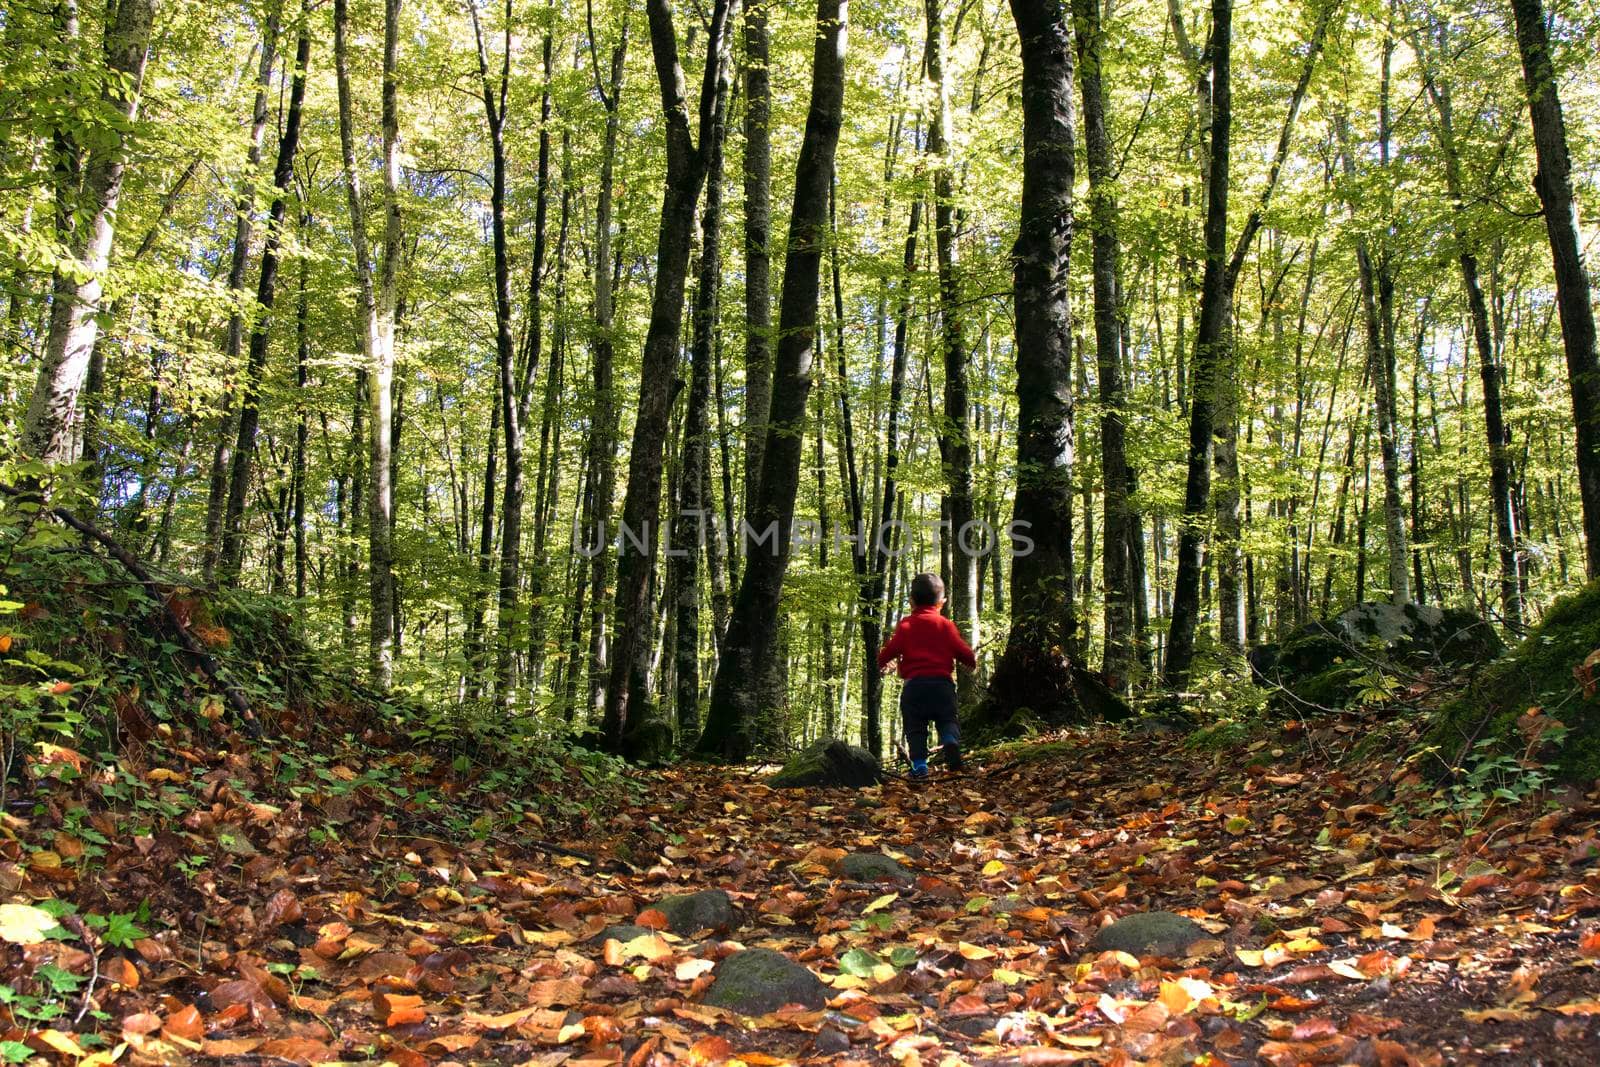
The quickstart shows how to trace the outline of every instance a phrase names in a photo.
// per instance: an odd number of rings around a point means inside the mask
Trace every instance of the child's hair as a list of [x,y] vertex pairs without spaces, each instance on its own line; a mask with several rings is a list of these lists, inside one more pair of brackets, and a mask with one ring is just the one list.
[[932,607],[942,600],[945,591],[944,584],[937,574],[925,572],[917,574],[912,580],[910,587],[910,599],[913,604],[920,607]]

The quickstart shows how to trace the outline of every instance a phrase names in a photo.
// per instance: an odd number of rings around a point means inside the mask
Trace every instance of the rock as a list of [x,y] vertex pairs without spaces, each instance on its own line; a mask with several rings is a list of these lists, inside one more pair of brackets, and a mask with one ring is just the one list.
[[654,933],[655,931],[643,926],[631,924],[614,924],[607,927],[587,940],[591,944],[601,944],[609,940],[616,940],[625,943],[641,936]]
[[1156,911],[1129,915],[1101,928],[1090,941],[1088,947],[1092,951],[1122,951],[1138,957],[1155,955],[1177,957],[1190,945],[1209,936],[1208,932],[1188,918],[1167,911]]
[[837,739],[825,738],[815,742],[789,759],[780,771],[768,779],[768,784],[778,788],[831,787],[859,788],[881,783],[884,779],[881,761],[868,750]]
[[758,1015],[773,1012],[788,1004],[799,1004],[809,1009],[820,1009],[828,999],[827,987],[810,970],[776,951],[760,948],[749,948],[722,959],[712,971],[713,981],[704,998],[704,1003],[749,1015]]
[[813,1047],[816,1052],[823,1055],[831,1055],[849,1051],[852,1046],[849,1037],[840,1030],[830,1026],[826,1026],[819,1030],[813,1040]]
[[740,914],[725,891],[712,889],[688,894],[669,895],[652,905],[666,916],[671,931],[681,936],[689,936],[708,929],[719,932],[725,932],[736,928],[740,923]]
[[1248,653],[1254,682],[1276,691],[1271,701],[1280,714],[1307,715],[1343,708],[1361,691],[1372,672],[1387,669],[1419,670],[1431,667],[1462,668],[1495,659],[1506,648],[1490,624],[1463,609],[1369,602],[1356,605],[1335,617],[1310,624],[1289,635],[1281,644],[1260,646]]
[[890,882],[909,883],[915,880],[913,873],[891,857],[875,852],[848,853],[832,863],[830,871],[836,878],[867,882]]

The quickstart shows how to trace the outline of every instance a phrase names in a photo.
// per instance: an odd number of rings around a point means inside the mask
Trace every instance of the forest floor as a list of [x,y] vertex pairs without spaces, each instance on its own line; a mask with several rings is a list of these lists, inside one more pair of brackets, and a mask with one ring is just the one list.
[[[1036,1065],[1066,1063],[1593,1064],[1600,1023],[1600,792],[1548,794],[1513,808],[1437,809],[1437,792],[1389,753],[1362,763],[1339,757],[1380,721],[1354,714],[1308,731],[1298,725],[1221,750],[1101,728],[984,752],[967,773],[858,791],[770,790],[755,772],[696,766],[636,774],[629,795],[577,837],[531,818],[478,835],[444,828],[402,796],[440,787],[432,760],[356,749],[326,751],[297,797],[283,793],[284,766],[219,748],[175,744],[130,763],[148,792],[105,800],[84,767],[82,808],[50,798],[27,820],[9,815],[0,884],[12,898],[71,900],[80,910],[42,941],[23,932],[32,909],[7,905],[0,927],[9,1060],[40,1054],[79,1064],[172,1062],[266,1064],[354,1061],[564,1064],[778,1062]],[[703,1004],[714,963],[746,946],[776,949],[827,982],[827,1006],[748,1017]],[[1159,908],[1189,915],[1209,934],[1173,958],[1090,952],[1086,942],[1110,918]],[[667,894],[724,889],[740,912],[728,929],[701,937],[672,935],[655,903]],[[867,883],[833,875],[844,852],[885,852],[908,867],[912,881]],[[641,926],[623,939],[594,937],[611,924]],[[149,826],[152,803],[171,818]]]

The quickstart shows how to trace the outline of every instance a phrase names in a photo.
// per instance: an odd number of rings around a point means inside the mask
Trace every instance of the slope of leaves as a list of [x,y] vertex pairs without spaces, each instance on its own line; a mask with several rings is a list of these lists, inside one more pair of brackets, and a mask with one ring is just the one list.
[[[31,809],[7,818],[0,881],[13,903],[40,906],[61,924],[46,933],[28,925],[30,909],[2,916],[6,1054],[98,1063],[366,1060],[570,1064],[797,1061],[1008,1064],[1188,1062],[1432,1064],[1506,1054],[1513,1062],[1583,1063],[1600,1030],[1600,792],[1444,810],[1408,766],[1337,758],[1378,724],[1354,715],[1309,731],[1297,725],[1220,755],[1109,730],[1059,735],[1040,759],[1018,759],[1015,745],[969,775],[853,793],[769,790],[754,773],[693,767],[636,777],[626,791],[595,799],[601,770],[553,758],[541,796],[510,788],[505,780],[354,739],[246,750],[224,732],[138,748],[117,766],[98,766],[63,751],[36,765]],[[770,947],[807,966],[831,986],[828,1006],[748,1018],[702,1004],[716,962],[743,946]],[[1160,908],[1187,914],[1210,933],[1176,960],[1089,951],[1092,934],[1113,917]],[[731,930],[677,937],[654,905],[669,893],[725,889],[742,914]],[[834,876],[839,856],[884,851],[913,870],[912,882],[869,884]],[[623,922],[644,930],[596,938]]]

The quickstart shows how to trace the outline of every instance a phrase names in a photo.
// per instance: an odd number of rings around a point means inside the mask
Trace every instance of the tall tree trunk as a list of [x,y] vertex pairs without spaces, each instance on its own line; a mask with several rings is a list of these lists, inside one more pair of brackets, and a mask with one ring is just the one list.
[[[701,250],[692,318],[691,373],[678,481],[677,513],[672,524],[671,540],[679,554],[676,559],[675,708],[679,735],[686,738],[699,732],[700,672],[701,552],[715,519],[706,490],[709,459],[708,429],[713,360],[719,303],[722,207],[723,159],[726,125],[719,108],[711,128],[704,211],[701,216]],[[729,87],[720,84],[716,91],[725,95]]]
[[655,285],[641,368],[641,387],[632,439],[622,516],[623,530],[639,538],[639,547],[619,546],[614,641],[603,728],[608,743],[618,748],[632,721],[631,712],[648,702],[651,609],[650,586],[654,567],[665,448],[679,352],[684,298],[696,205],[706,175],[713,127],[722,120],[727,97],[723,75],[731,0],[716,0],[708,34],[696,132],[692,134],[671,0],[649,0],[647,5],[652,46],[666,128],[666,170],[656,256]]
[[1066,12],[1056,0],[1010,0],[1022,55],[1023,177],[1019,230],[1013,250],[1017,384],[1017,480],[1012,527],[1018,540],[1011,576],[1011,624],[1006,650],[991,680],[991,693],[1010,691],[1042,664],[1062,654],[1075,658],[1079,642],[1073,550],[1073,478],[1075,418],[1070,345],[1072,328],[1068,281],[1074,225],[1075,132],[1073,108],[1074,59]]
[[[253,225],[255,189],[268,116],[268,97],[280,26],[277,6],[269,12],[264,28],[254,101],[245,180],[235,206],[235,229],[227,287],[232,302],[224,351],[230,375],[238,371],[243,353],[244,293]],[[223,410],[219,417],[210,471],[203,556],[203,574],[208,580],[212,577],[221,554],[223,528],[238,412],[230,389],[223,397]]]
[[364,487],[368,538],[369,669],[374,685],[383,692],[392,682],[394,637],[392,423],[395,317],[402,225],[398,193],[400,181],[400,149],[398,119],[398,42],[402,0],[386,0],[381,103],[385,227],[383,244],[374,275],[366,234],[366,217],[354,148],[353,109],[347,59],[348,0],[335,0],[335,36],[341,148],[351,223],[353,250],[361,305],[358,311],[365,368],[369,426],[367,483]]
[[842,120],[848,7],[846,0],[817,0],[810,103],[798,158],[785,261],[772,397],[755,518],[758,529],[776,526],[776,542],[771,551],[750,549],[714,681],[706,725],[697,747],[700,751],[740,759],[757,747],[762,729],[761,679],[770,675],[779,650],[780,596],[787,567],[816,342],[820,265],[828,227],[829,187]]
[[1574,415],[1576,456],[1582,506],[1588,578],[1600,578],[1600,370],[1592,296],[1582,250],[1566,132],[1542,0],[1511,0],[1534,138],[1537,168],[1533,183],[1541,203],[1552,254],[1560,318]]
[[1119,305],[1117,207],[1112,187],[1115,177],[1103,74],[1103,33],[1100,0],[1073,0],[1079,78],[1083,103],[1083,128],[1089,176],[1097,376],[1101,415],[1101,459],[1103,490],[1104,675],[1113,688],[1124,689],[1137,669],[1133,611],[1135,596],[1141,595],[1132,582],[1135,547],[1132,540],[1141,537],[1140,526],[1130,507],[1131,477],[1125,447],[1125,397],[1122,370],[1122,317]]
[[1226,257],[1226,223],[1231,130],[1231,0],[1212,0],[1212,15],[1209,162],[1204,230],[1205,260],[1194,352],[1190,370],[1190,414],[1186,485],[1164,677],[1170,687],[1185,685],[1191,667],[1200,608],[1203,532],[1200,525],[1209,500],[1212,462],[1211,451],[1219,405],[1218,387],[1228,384],[1224,365],[1232,358],[1227,338],[1230,299]]
[[233,451],[218,573],[219,580],[226,585],[237,584],[241,571],[244,535],[244,514],[255,457],[256,439],[259,427],[259,398],[269,352],[276,287],[289,187],[293,179],[293,162],[298,146],[311,42],[307,5],[303,4],[288,107],[273,174],[274,198],[270,208],[256,294],[259,315],[251,331],[239,409],[237,439]]
[[[612,521],[618,430],[617,400],[614,387],[613,268],[612,227],[615,165],[620,123],[620,103],[628,41],[628,21],[625,14],[617,43],[610,54],[609,90],[602,84],[598,64],[593,71],[595,85],[607,112],[596,201],[593,294],[595,325],[592,346],[592,409],[588,446],[591,489],[588,493],[586,536],[593,536],[596,549],[590,559],[589,592],[588,713],[596,717],[604,712],[610,672],[610,654],[607,609],[613,555],[604,547]],[[593,42],[592,7],[589,36]]]
[[769,244],[771,229],[770,176],[771,158],[770,139],[771,95],[769,70],[768,0],[750,0],[743,15],[745,113],[743,154],[745,283],[744,518],[752,521],[761,471],[772,388],[771,345],[771,293]]
[[[73,463],[79,438],[80,398],[98,331],[100,306],[127,161],[127,127],[137,116],[156,0],[116,0],[108,14],[103,46],[103,59],[107,75],[100,105],[115,118],[113,128],[89,150],[83,169],[82,193],[69,204],[58,204],[58,224],[67,218],[66,251],[73,263],[54,272],[48,330],[36,380],[21,430],[21,452],[51,465]],[[75,32],[76,4],[64,5]],[[75,158],[78,147],[69,135],[57,135],[69,142],[67,148]]]
[[[946,47],[941,11],[943,0],[925,0],[928,76],[935,89],[934,118],[930,123],[927,150],[934,172],[934,225],[945,385],[939,447],[947,491],[949,527],[946,540],[951,563],[949,588],[950,614],[976,648],[981,642],[977,594],[979,557],[972,549],[979,547],[983,535],[975,529],[972,490],[972,451],[968,370],[969,355],[963,321],[964,308],[958,251],[954,161],[951,155],[951,111],[945,64]],[[958,680],[962,699],[970,696],[973,676],[963,673]]]

